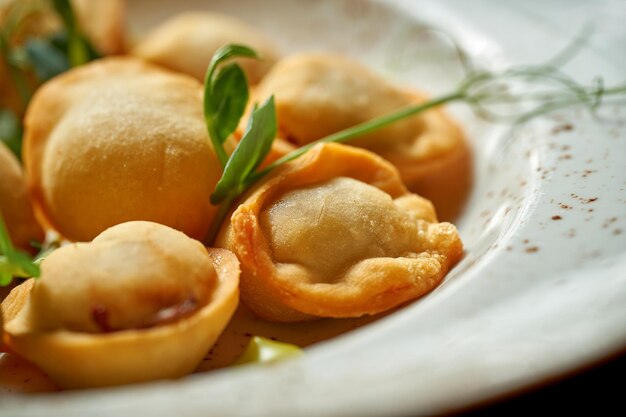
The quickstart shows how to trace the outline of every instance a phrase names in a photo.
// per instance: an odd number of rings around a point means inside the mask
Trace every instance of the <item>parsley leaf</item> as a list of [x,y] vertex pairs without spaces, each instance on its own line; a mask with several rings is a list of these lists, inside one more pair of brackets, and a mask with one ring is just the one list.
[[273,95],[259,107],[255,109],[242,139],[229,159],[224,170],[223,174],[211,196],[211,203],[218,204],[230,197],[237,198],[245,189],[246,180],[263,161],[269,152],[277,131],[276,114]]
[[14,277],[38,277],[40,274],[40,269],[38,264],[34,262],[30,256],[23,252],[19,251],[14,247],[8,234],[8,232],[2,216],[0,213],[0,286],[6,286],[10,284]]
[[232,134],[238,126],[239,122],[245,111],[249,96],[246,77],[242,69],[236,64],[230,64],[222,69],[216,77],[213,87],[211,98],[207,104],[210,106],[210,111],[216,123],[214,131],[220,143],[224,143],[230,134]]
[[69,63],[63,52],[56,48],[49,39],[41,38],[28,40],[23,48],[33,69],[38,80],[41,82],[47,81],[55,76],[64,72],[69,69]]
[[228,60],[237,57],[259,58],[255,51],[242,45],[229,44],[219,49],[213,56],[206,73],[205,80],[204,103],[204,115],[208,133],[216,153],[223,167],[225,167],[228,157],[223,145],[226,140],[236,129],[244,113],[249,96],[247,79],[241,67],[235,63],[223,67],[219,67]]

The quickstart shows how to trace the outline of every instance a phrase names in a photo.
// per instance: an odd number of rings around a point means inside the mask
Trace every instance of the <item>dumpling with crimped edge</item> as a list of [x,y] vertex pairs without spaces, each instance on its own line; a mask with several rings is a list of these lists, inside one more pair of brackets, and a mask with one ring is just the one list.
[[[274,94],[279,128],[279,136],[270,155],[270,159],[276,159],[291,148],[304,145],[347,128],[426,100],[423,94],[394,86],[356,61],[339,55],[324,53],[303,53],[288,57],[278,62],[254,91],[253,102],[260,102]],[[365,148],[378,154],[395,165],[408,189],[432,200],[441,219],[451,220],[458,216],[468,195],[472,181],[472,163],[470,149],[462,132],[440,109],[433,109],[403,120],[364,136],[350,140],[349,144]]]
[[102,59],[69,71],[48,82],[37,91],[29,107],[25,120],[23,159],[36,212],[42,221],[72,241],[89,241],[109,227],[126,221],[141,220],[157,222],[177,229],[196,239],[203,239],[216,212],[209,199],[222,171],[208,136],[202,112],[202,86],[197,80],[185,75],[172,72],[133,57],[116,57]]
[[407,191],[394,167],[371,152],[337,144],[320,144],[298,159],[276,169],[246,194],[218,236],[216,246],[234,251],[242,264],[241,287],[242,302],[260,317],[274,321],[288,322],[324,317],[355,317],[380,313],[423,295],[433,289],[463,254],[462,243],[454,226],[448,223],[438,223],[432,203]]
[[35,241],[41,242],[44,238],[42,229],[36,220],[34,214],[27,188],[26,180],[19,162],[9,149],[0,140],[0,214],[2,214],[4,221],[13,244],[17,247],[23,250],[32,250],[31,242]]
[[277,48],[267,36],[245,22],[230,16],[207,12],[186,12],[173,17],[158,26],[132,48],[131,53],[136,56],[166,67],[192,76],[202,81],[212,57],[219,48],[229,44],[240,44],[254,49],[262,59],[240,58],[236,60],[244,70],[251,84],[256,84],[262,79],[278,58]]
[[200,243],[166,226],[147,222],[128,222],[107,230],[91,242],[68,245],[52,253],[41,265],[42,274],[38,280],[31,279],[13,290],[2,305],[5,322],[5,341],[11,350],[44,370],[56,383],[65,388],[82,388],[123,384],[183,376],[193,371],[228,323],[238,304],[239,263],[232,253],[223,249],[207,249]]

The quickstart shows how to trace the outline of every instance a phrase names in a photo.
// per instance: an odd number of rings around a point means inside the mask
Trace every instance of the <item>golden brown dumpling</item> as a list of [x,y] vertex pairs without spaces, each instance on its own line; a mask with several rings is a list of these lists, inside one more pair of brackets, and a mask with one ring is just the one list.
[[125,52],[126,47],[125,20],[126,11],[125,0],[72,0],[77,16],[78,22],[86,37],[91,41],[98,52],[104,55],[120,54]]
[[462,244],[454,226],[447,223],[438,223],[431,202],[416,195],[408,193],[393,166],[370,152],[338,144],[317,145],[302,157],[277,169],[246,195],[218,237],[217,246],[232,250],[242,262],[241,290],[243,302],[259,316],[269,320],[286,322],[322,317],[355,317],[383,312],[422,295],[434,288],[462,255]]
[[[284,142],[297,146],[301,146],[341,130],[424,100],[423,96],[394,87],[355,61],[338,55],[314,53],[306,53],[287,58],[277,63],[256,90],[254,101],[259,102],[273,94],[275,95],[280,138],[270,157],[276,159],[280,153],[279,146],[288,149]],[[348,144],[365,148],[382,156],[396,166],[409,189],[433,201],[440,217],[444,219],[451,219],[458,215],[470,188],[472,173],[469,147],[457,126],[440,110],[435,109],[397,123],[368,135],[351,140]]]
[[154,221],[182,231],[193,238],[202,239],[212,220],[214,209],[209,202],[209,196],[221,174],[221,169],[207,135],[202,112],[202,87],[198,81],[182,74],[176,74],[136,59],[127,57],[103,59],[70,71],[46,83],[33,98],[25,119],[24,161],[35,205],[44,220],[66,238],[76,241],[89,241],[110,226],[132,220]]
[[42,276],[16,288],[2,304],[5,321],[5,342],[13,351],[41,368],[63,387],[78,388],[112,385],[183,376],[193,371],[227,324],[238,303],[238,263],[233,254],[225,250],[205,248],[201,243],[165,226],[148,222],[128,222],[107,230],[90,243],[73,244],[58,249],[41,263]]
[[213,54],[221,47],[230,43],[242,44],[252,48],[261,56],[262,60],[244,59],[238,60],[246,73],[250,83],[255,84],[259,82],[275,62],[278,56],[277,49],[265,35],[246,23],[232,17],[213,13],[201,12],[190,12],[178,15],[163,23],[132,49],[132,54],[176,71],[183,72],[203,81]]
[[9,149],[0,141],[0,212],[3,217],[13,244],[17,247],[24,250],[28,250],[32,249],[30,242],[35,241],[41,242],[43,239],[43,231],[35,219],[27,190],[26,181],[20,165],[17,159]]

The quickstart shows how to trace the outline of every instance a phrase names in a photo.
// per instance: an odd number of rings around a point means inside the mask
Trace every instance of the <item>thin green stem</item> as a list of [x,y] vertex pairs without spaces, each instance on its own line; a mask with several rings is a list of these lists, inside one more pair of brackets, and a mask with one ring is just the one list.
[[231,209],[232,203],[238,198],[241,193],[238,194],[234,193],[228,196],[224,201],[222,201],[218,207],[218,210],[209,230],[204,240],[204,244],[207,246],[212,246],[220,230],[222,224],[226,218]]
[[569,62],[585,47],[595,30],[595,25],[591,23],[588,23],[582,27],[573,39],[559,52],[547,61],[545,65],[560,68]]
[[7,255],[5,256],[10,256],[15,250],[9,235],[7,227],[1,212],[0,213],[0,254]]
[[466,99],[465,92],[458,90],[454,92],[426,102],[404,108],[391,113],[362,123],[335,133],[310,143],[294,151],[272,163],[262,170],[251,175],[246,182],[245,187],[247,189],[274,169],[283,164],[299,157],[315,146],[320,143],[343,143],[355,138],[368,134],[411,116],[446,103]]
[[[539,91],[530,93],[526,93],[521,96],[516,96],[512,94],[503,93],[502,95],[494,95],[490,93],[475,94],[472,96],[474,100],[487,103],[506,103],[528,101],[546,101],[557,98],[563,93],[557,90],[551,91]],[[612,88],[590,88],[586,90],[586,96],[595,98],[598,95],[607,96],[625,94],[626,92],[626,85],[620,85]]]
[[210,138],[219,161],[223,170],[227,163],[229,158],[222,143],[218,139],[218,134],[212,122],[208,117],[206,120],[206,124],[208,132]]
[[79,27],[72,5],[68,0],[53,0],[53,5],[57,13],[63,22],[67,33],[68,41],[68,56],[71,67],[77,67],[89,61],[89,53],[87,43],[87,41]]

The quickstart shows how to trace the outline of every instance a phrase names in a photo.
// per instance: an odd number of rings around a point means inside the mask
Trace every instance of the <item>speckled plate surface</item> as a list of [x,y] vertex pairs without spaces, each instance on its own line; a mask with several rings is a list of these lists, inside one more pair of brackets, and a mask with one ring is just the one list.
[[[595,119],[578,107],[542,118],[520,127],[495,126],[477,120],[462,104],[450,108],[470,137],[475,151],[476,185],[464,215],[458,224],[467,247],[467,255],[437,290],[400,311],[366,327],[308,349],[305,356],[270,367],[248,367],[195,375],[183,380],[112,389],[38,396],[1,398],[0,414],[15,416],[147,415],[156,416],[391,416],[433,414],[459,409],[579,368],[626,347],[626,134],[624,125],[626,106],[606,104]],[[621,1],[573,1],[529,2],[509,1],[438,1],[274,0],[166,1],[130,0],[130,20],[139,32],[173,12],[188,9],[212,9],[237,15],[261,27],[281,45],[285,54],[302,50],[333,50],[354,56],[397,82],[438,94],[454,88],[461,74],[445,37],[422,36],[419,27],[432,24],[455,36],[478,63],[490,67],[542,62],[562,48],[586,22],[596,22],[596,34],[564,69],[581,82],[590,83],[593,77],[601,74],[609,85],[624,81],[626,34],[623,28],[626,12]]]

